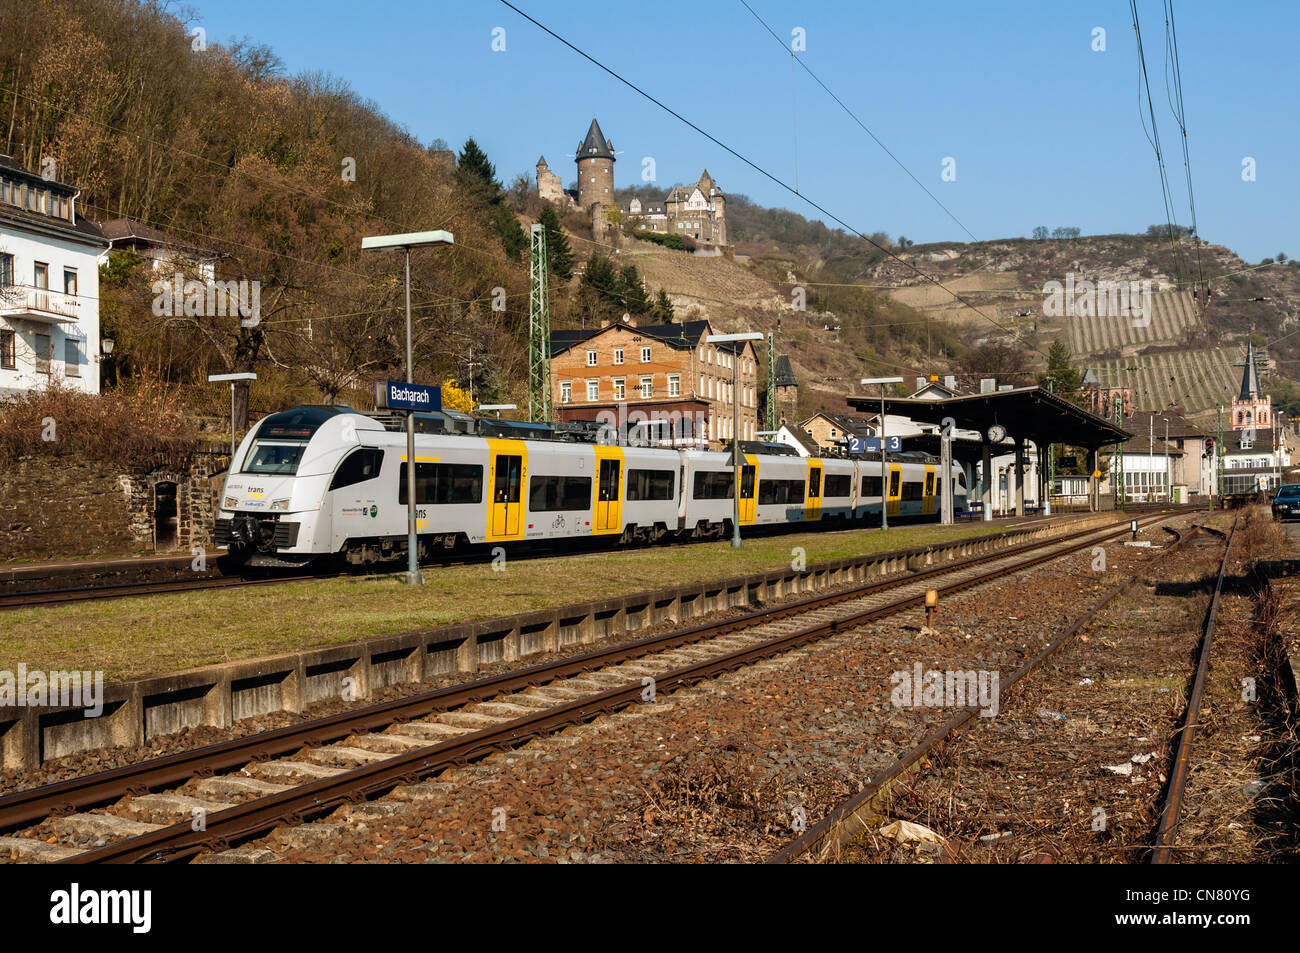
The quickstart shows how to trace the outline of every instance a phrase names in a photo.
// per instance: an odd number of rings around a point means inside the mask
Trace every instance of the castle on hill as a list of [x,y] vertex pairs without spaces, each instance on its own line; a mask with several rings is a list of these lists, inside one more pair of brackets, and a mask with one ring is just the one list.
[[594,117],[585,137],[579,144],[575,156],[577,168],[577,190],[564,190],[560,176],[551,171],[544,157],[539,157],[536,172],[539,196],[563,211],[575,209],[591,213],[594,232],[599,240],[623,220],[642,230],[691,238],[698,242],[716,245],[726,245],[725,196],[706,169],[694,185],[673,187],[661,199],[634,197],[622,207],[614,202],[614,164],[616,158],[612,143],[605,138]]

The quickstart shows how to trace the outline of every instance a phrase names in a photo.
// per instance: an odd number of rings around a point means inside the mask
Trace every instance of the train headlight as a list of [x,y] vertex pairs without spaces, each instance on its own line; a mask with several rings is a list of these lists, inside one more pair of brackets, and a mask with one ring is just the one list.
[[237,507],[239,502],[237,498],[229,496],[224,497],[223,508],[228,509],[233,509]]
[[289,503],[289,499],[282,499],[273,501],[270,506],[270,511],[287,511]]

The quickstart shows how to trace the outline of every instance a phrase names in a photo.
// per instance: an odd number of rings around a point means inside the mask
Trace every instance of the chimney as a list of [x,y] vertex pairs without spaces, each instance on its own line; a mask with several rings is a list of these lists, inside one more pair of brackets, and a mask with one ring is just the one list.
[[993,393],[996,389],[996,379],[992,378],[984,378],[980,380],[980,393]]

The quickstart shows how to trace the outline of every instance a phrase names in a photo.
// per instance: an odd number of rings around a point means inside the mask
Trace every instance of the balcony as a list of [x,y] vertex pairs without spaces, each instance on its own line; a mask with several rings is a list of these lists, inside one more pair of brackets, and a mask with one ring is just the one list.
[[0,286],[0,316],[35,321],[49,324],[76,323],[79,316],[79,303],[76,296],[27,285]]

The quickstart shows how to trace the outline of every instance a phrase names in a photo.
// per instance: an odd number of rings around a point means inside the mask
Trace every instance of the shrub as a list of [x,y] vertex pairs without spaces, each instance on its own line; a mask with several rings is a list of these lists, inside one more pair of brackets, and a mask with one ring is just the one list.
[[111,463],[126,467],[153,467],[184,462],[198,446],[198,431],[174,393],[159,388],[143,386],[134,392],[112,391],[96,395],[73,390],[56,383],[42,390],[0,401],[0,461],[12,461],[25,456],[74,457],[81,461]]

